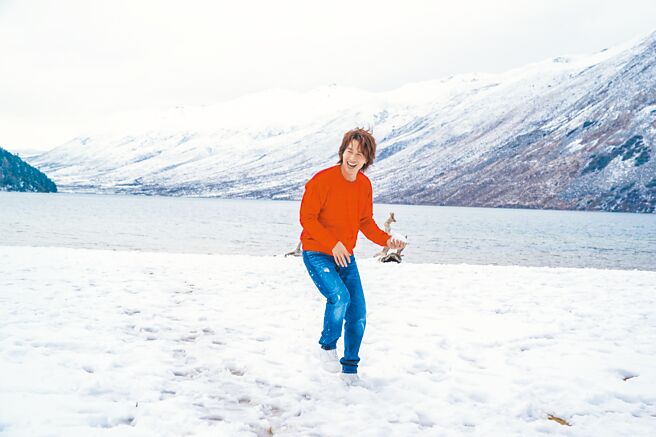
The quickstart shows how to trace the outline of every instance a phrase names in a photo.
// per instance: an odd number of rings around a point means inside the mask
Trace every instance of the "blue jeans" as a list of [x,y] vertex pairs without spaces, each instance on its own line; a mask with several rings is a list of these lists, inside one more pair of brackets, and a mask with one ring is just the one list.
[[360,359],[358,355],[366,324],[366,309],[364,295],[355,257],[351,254],[350,261],[347,267],[340,267],[335,262],[333,256],[321,252],[303,250],[303,260],[310,276],[320,292],[327,300],[324,317],[323,328],[319,342],[323,349],[335,349],[337,341],[342,333],[342,326],[344,322],[344,356],[340,361],[343,373],[357,373],[357,369]]

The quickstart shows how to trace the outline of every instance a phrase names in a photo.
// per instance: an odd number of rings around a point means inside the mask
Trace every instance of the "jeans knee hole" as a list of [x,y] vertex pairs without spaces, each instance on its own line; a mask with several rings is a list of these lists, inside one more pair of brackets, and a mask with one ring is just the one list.
[[328,301],[334,304],[342,303],[346,305],[347,304],[348,304],[350,300],[350,296],[348,294],[340,292],[336,292],[328,297]]

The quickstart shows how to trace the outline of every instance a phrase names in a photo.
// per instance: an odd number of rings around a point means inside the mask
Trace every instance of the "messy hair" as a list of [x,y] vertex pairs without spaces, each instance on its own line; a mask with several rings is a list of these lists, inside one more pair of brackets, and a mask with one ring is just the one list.
[[343,160],[343,153],[351,142],[355,140],[360,144],[361,152],[365,155],[366,162],[360,170],[364,172],[366,168],[373,164],[375,158],[376,148],[376,142],[371,132],[362,128],[356,128],[345,133],[338,153],[339,155],[339,159],[338,164],[342,164]]

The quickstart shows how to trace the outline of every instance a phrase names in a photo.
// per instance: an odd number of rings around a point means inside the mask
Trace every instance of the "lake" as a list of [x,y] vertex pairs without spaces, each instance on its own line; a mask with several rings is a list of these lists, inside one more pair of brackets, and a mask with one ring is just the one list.
[[[301,231],[298,219],[299,202],[283,201],[59,193],[55,194],[0,192],[0,233],[2,245],[37,246],[55,246],[100,249],[281,256],[295,248]],[[373,216],[381,228],[390,211],[394,212],[397,220],[391,229],[408,236],[409,243],[404,252],[404,263],[453,263],[656,270],[656,215],[596,212],[395,205],[376,203]],[[355,252],[357,258],[371,257],[380,249],[360,234]]]

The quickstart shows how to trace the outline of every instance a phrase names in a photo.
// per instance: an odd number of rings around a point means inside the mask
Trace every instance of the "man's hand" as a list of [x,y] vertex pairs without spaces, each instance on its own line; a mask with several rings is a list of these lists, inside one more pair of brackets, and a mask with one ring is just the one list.
[[346,248],[340,240],[332,250],[335,262],[341,267],[347,267],[347,264],[350,263],[350,254]]
[[406,245],[406,242],[396,239],[394,237],[390,237],[387,242],[387,246],[391,249],[404,249]]

